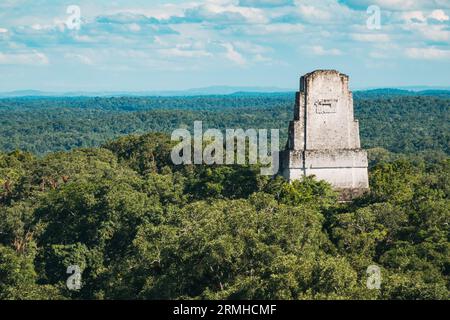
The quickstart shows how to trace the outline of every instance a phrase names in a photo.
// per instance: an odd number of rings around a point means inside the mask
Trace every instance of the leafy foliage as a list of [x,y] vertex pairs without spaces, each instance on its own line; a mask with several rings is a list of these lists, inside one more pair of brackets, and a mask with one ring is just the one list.
[[[0,299],[338,299],[449,299],[449,178],[449,158],[436,157],[432,162],[420,157],[409,160],[386,152],[384,161],[374,156],[370,173],[371,193],[351,203],[340,203],[328,183],[310,178],[290,184],[280,178],[272,179],[258,175],[258,168],[251,166],[173,166],[168,159],[172,144],[166,135],[149,134],[142,136],[128,136],[108,143],[100,148],[51,153],[42,158],[24,152],[0,153]],[[76,264],[83,269],[81,291],[70,291],[66,288],[67,266]],[[381,290],[368,290],[366,268],[373,263],[382,269]]]
[[[243,94],[201,97],[45,98],[0,99],[0,211],[0,299],[365,299],[449,299],[449,272],[450,174],[448,153],[449,127],[448,119],[449,95],[444,92],[416,94],[380,90],[355,93],[355,114],[360,121],[363,146],[369,149],[371,193],[350,203],[340,203],[330,185],[311,177],[289,184],[282,179],[260,176],[258,166],[173,166],[169,156],[173,144],[167,135],[148,131],[169,132],[176,128],[191,128],[194,120],[202,120],[205,128],[280,128],[285,141],[287,124],[292,115],[292,94]],[[83,270],[81,291],[69,291],[66,286],[69,265],[78,265]],[[382,282],[380,291],[366,288],[367,267],[375,264],[381,268]]]
[[[170,133],[176,128],[185,128],[192,129],[194,121],[201,120],[205,129],[210,128],[253,128],[280,129],[282,145],[287,139],[288,122],[292,119],[294,94],[240,94],[222,96],[174,97],[145,97],[89,98],[85,97],[71,98],[18,98],[0,99],[0,150],[10,152],[18,149],[41,155],[56,151],[65,151],[81,147],[96,147],[121,136],[132,134],[143,134],[150,131]],[[392,95],[389,91],[355,92],[355,117],[360,120],[361,140],[364,148],[383,148],[391,152],[410,154],[433,151],[449,154],[448,144],[450,128],[448,118],[450,103],[450,94],[418,95],[406,91],[401,94]]]

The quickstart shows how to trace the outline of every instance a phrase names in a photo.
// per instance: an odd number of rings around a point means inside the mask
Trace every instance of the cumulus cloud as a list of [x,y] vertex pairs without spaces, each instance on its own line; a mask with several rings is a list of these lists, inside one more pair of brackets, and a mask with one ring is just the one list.
[[34,50],[34,51],[30,52],[26,52],[4,53],[0,52],[0,64],[7,65],[32,65],[36,66],[43,65],[48,65],[49,61],[48,57],[43,53]]
[[179,33],[168,25],[159,23],[161,22],[154,18],[141,15],[125,13],[120,13],[114,15],[97,17],[94,22],[85,24],[80,33],[94,34],[103,32],[128,35],[130,31],[135,32],[150,33],[155,35],[170,34],[175,34]]
[[432,47],[430,48],[408,48],[405,52],[408,57],[415,59],[435,60],[444,59],[450,59],[450,50],[442,49]]
[[226,50],[225,57],[229,60],[233,62],[238,65],[242,66],[246,65],[247,62],[245,58],[237,51],[235,49],[232,43],[223,43],[222,45]]
[[170,23],[201,23],[203,22],[213,24],[222,24],[220,25],[228,24],[267,23],[269,21],[261,8],[244,7],[232,5],[222,5],[214,3],[208,3],[187,9],[182,17],[173,17],[167,21]]
[[377,5],[383,10],[396,10],[400,11],[421,9],[450,8],[450,2],[447,0],[337,0],[341,3],[353,8],[361,10],[366,10],[369,6],[373,5]]
[[316,46],[312,46],[310,49],[313,54],[321,56],[338,56],[342,54],[342,52],[338,49],[334,48],[330,49],[326,49],[322,46],[318,45]]
[[357,33],[350,35],[353,40],[365,42],[389,42],[390,38],[388,34],[376,33]]
[[198,58],[213,57],[212,53],[208,52],[201,43],[186,43],[182,44],[178,44],[174,47],[171,47],[158,50],[158,51],[162,56],[173,57],[194,58]]
[[[343,60],[336,57],[345,54],[349,56],[349,64],[361,58],[378,58],[393,64],[400,57],[428,60],[446,58],[450,49],[450,0],[242,0],[170,1],[158,4],[131,0],[127,2],[117,1],[112,5],[107,6],[100,2],[90,5],[87,0],[80,0],[83,22],[79,31],[68,30],[65,24],[66,17],[64,9],[59,15],[52,16],[33,7],[33,15],[23,14],[31,0],[25,0],[19,15],[12,0],[4,0],[0,6],[0,22],[0,48],[2,64],[25,64],[29,61],[43,65],[55,60],[69,61],[82,64],[86,67],[123,69],[127,67],[139,70],[141,66],[154,69],[183,70],[197,66],[209,71],[210,66],[227,67],[234,65],[251,68],[259,64],[265,66],[283,61],[288,65],[297,65],[304,55],[323,56],[326,61]],[[368,30],[366,23],[368,16],[366,8],[373,4],[381,6],[382,14],[382,30]],[[384,49],[383,46],[396,45],[396,49]],[[49,0],[41,0],[50,4],[48,8],[54,8]],[[36,52],[47,54],[40,57]]]
[[312,21],[328,21],[332,20],[333,16],[333,12],[321,9],[316,6],[312,5],[301,5],[299,6],[299,10],[300,16],[301,16],[306,19]]
[[432,19],[440,22],[449,21],[449,17],[443,10],[439,9],[437,10],[433,10],[429,16],[427,17],[430,19]]
[[262,8],[266,7],[271,8],[275,7],[290,6],[294,5],[294,1],[292,0],[240,0],[239,3],[240,6],[253,7],[262,7]]
[[120,12],[122,13],[117,13],[113,15],[106,15],[98,16],[95,20],[99,23],[124,24],[158,24],[161,22],[157,19],[152,17],[148,17],[142,14],[139,14],[127,12]]
[[158,51],[164,56],[175,57],[195,58],[206,57],[213,56],[209,52],[202,50],[184,50],[180,48],[171,48],[169,49],[162,49]]
[[235,48],[243,52],[249,53],[252,54],[261,54],[271,52],[273,51],[273,49],[259,44],[248,41],[238,41],[233,43]]
[[269,36],[274,37],[272,36],[291,35],[298,35],[302,34],[305,30],[304,26],[301,24],[277,23],[272,24],[261,24],[242,27],[238,27],[236,28],[232,27],[231,30],[233,30],[234,34],[238,34],[252,36]]
[[86,65],[93,65],[94,63],[91,58],[85,55],[78,53],[66,53],[64,56],[66,59],[79,63]]
[[409,30],[415,34],[419,38],[423,40],[427,40],[437,42],[450,43],[450,31],[445,26],[439,25],[419,25],[415,24],[417,25],[412,25],[404,28]]
[[427,19],[424,12],[420,11],[410,11],[408,12],[402,13],[401,16],[405,22],[410,23],[426,23]]
[[274,18],[274,21],[288,23],[306,23],[318,25],[332,25],[353,22],[357,16],[362,14],[356,12],[345,5],[339,3],[335,0],[321,0],[317,1],[311,0],[298,0],[294,9],[287,10],[284,14]]

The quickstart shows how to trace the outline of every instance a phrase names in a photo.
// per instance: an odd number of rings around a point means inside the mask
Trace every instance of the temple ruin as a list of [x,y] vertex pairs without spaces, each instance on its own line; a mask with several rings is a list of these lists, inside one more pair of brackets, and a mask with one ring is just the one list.
[[354,120],[353,99],[352,92],[348,89],[349,77],[334,70],[317,70],[301,77],[300,84],[300,89],[297,93],[294,114],[294,120],[290,122],[288,142],[285,150],[281,154],[281,173],[289,181],[300,179],[304,176],[314,175],[317,179],[329,182],[336,189],[340,191],[342,200],[349,200],[363,193],[369,189],[368,178],[368,167],[367,152],[361,149],[358,120]]

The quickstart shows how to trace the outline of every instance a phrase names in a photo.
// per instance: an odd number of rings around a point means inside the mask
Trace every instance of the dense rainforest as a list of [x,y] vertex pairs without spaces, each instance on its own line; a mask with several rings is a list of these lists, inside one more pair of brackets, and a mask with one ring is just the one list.
[[[0,299],[449,299],[450,232],[450,167],[448,143],[450,98],[444,94],[415,96],[371,92],[355,94],[355,112],[361,127],[361,139],[370,156],[370,192],[350,203],[341,203],[329,184],[311,177],[289,184],[281,178],[261,177],[258,166],[243,165],[215,166],[174,166],[169,156],[174,143],[166,133],[178,127],[192,128],[193,120],[204,120],[205,127],[230,128],[279,128],[285,130],[292,115],[292,94],[263,95],[241,94],[225,96],[162,98],[11,98],[0,101]],[[81,267],[81,290],[69,290],[67,267],[73,265]],[[379,289],[368,288],[367,268],[373,265],[380,267],[381,285]]]
[[[40,155],[56,151],[65,151],[80,147],[95,147],[121,136],[131,134],[143,134],[149,132],[162,132],[170,134],[174,129],[181,128],[192,129],[194,120],[202,120],[205,128],[251,128],[280,129],[283,146],[287,138],[288,123],[292,118],[295,95],[288,93],[266,94],[248,94],[243,93],[223,96],[165,97],[111,97],[47,98],[37,97],[0,99],[0,150],[7,151],[21,150]],[[418,95],[414,96],[375,90],[355,93],[355,116],[360,122],[361,140],[364,148],[380,147],[396,153],[414,153],[424,151],[439,151],[448,154],[450,125],[449,119],[450,91],[445,94],[438,91],[428,96]]]

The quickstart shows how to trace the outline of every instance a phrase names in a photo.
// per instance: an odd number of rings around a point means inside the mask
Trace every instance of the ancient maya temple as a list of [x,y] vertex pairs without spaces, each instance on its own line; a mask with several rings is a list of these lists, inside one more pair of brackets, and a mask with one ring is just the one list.
[[367,153],[360,148],[359,125],[358,120],[354,120],[353,97],[348,87],[349,77],[334,70],[317,70],[301,77],[300,84],[300,89],[297,93],[294,114],[294,120],[290,122],[288,143],[285,150],[281,154],[282,175],[290,181],[300,179],[304,176],[314,175],[319,180],[324,180],[332,184],[334,188],[341,191],[341,200],[349,200],[360,195],[368,190],[368,166]]

